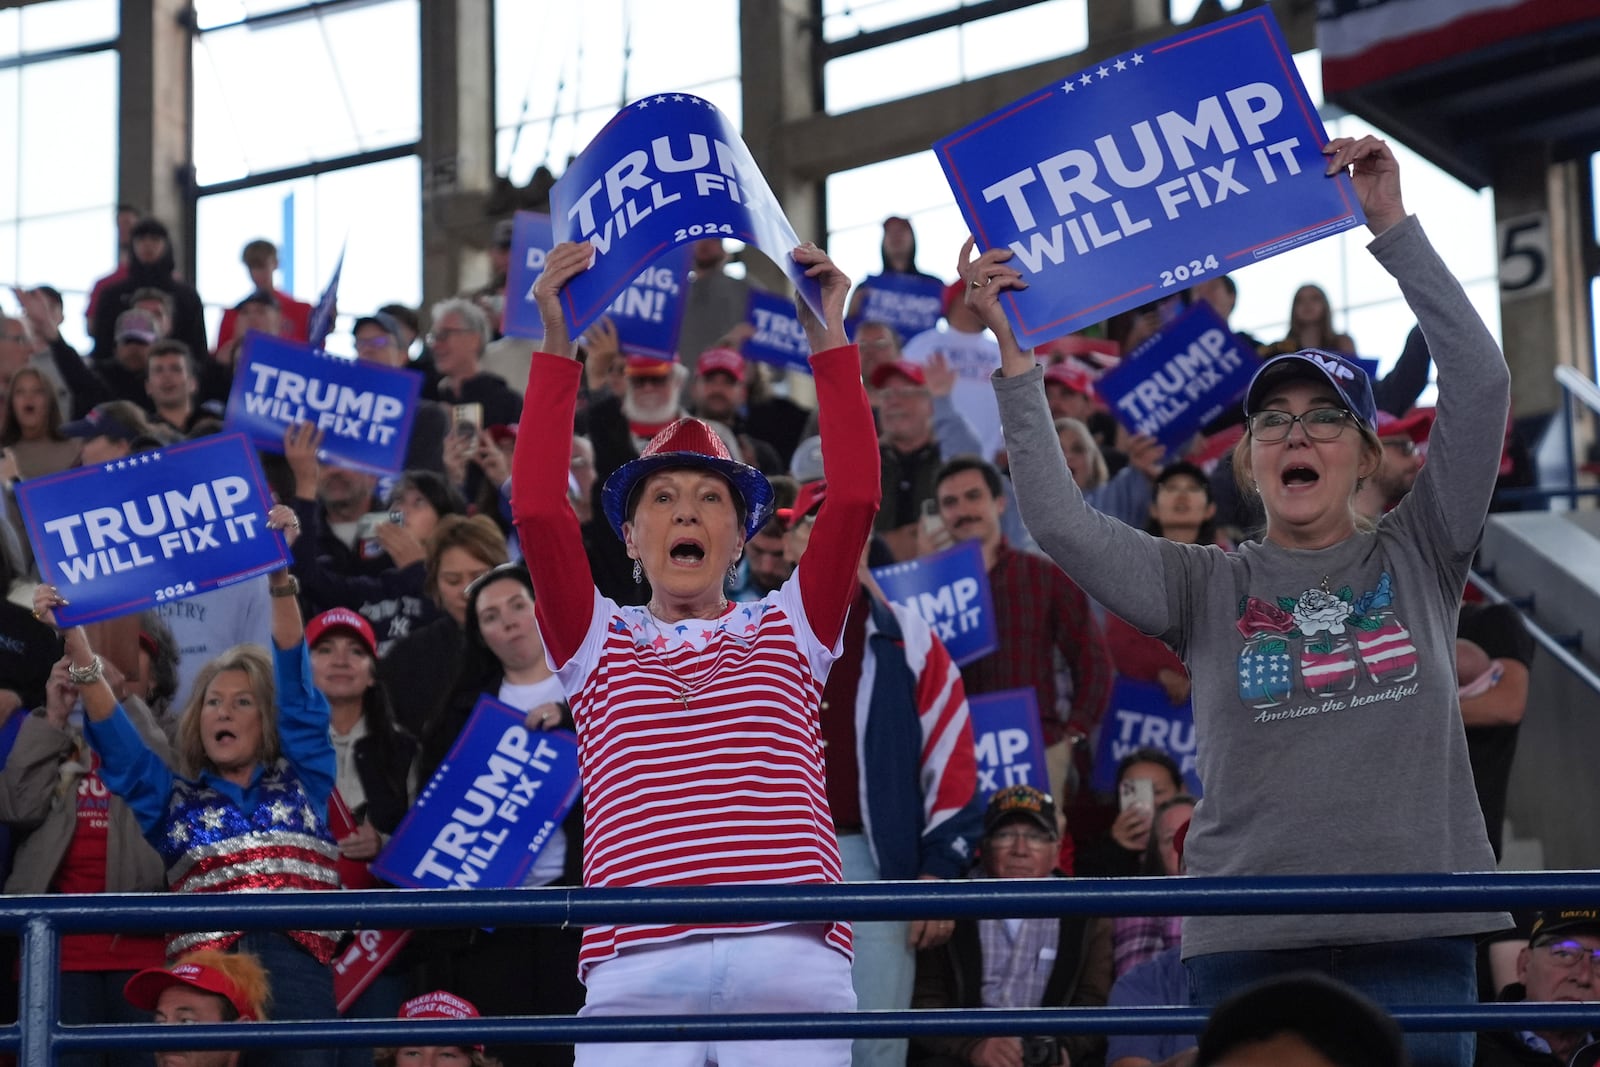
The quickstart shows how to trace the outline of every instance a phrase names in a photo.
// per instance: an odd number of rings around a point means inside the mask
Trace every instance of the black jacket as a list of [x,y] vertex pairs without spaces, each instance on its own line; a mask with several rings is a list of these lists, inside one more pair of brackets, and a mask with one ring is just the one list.
[[169,336],[186,343],[196,361],[203,365],[209,362],[210,345],[205,326],[203,305],[195,288],[174,276],[175,262],[169,242],[162,258],[153,264],[145,264],[130,256],[127,276],[104,289],[96,305],[92,328],[93,348],[91,357],[97,364],[109,360],[115,349],[115,323],[118,316],[130,307],[133,292],[148,287],[163,290],[173,299],[173,313]]

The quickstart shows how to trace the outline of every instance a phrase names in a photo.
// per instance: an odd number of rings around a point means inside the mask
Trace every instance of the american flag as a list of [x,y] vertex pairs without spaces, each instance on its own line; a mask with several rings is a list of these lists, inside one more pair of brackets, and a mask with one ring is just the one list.
[[332,328],[337,312],[337,297],[345,251],[342,247],[334,270],[328,284],[312,312],[309,327],[309,342],[313,348],[322,348]]
[[1356,683],[1358,675],[1358,662],[1351,644],[1348,640],[1340,640],[1328,651],[1323,651],[1309,643],[1301,651],[1300,666],[1306,692],[1312,696],[1327,696],[1351,690]]
[[1372,681],[1379,684],[1406,680],[1416,675],[1418,667],[1418,654],[1410,633],[1391,612],[1380,617],[1381,625],[1375,630],[1359,634],[1357,643],[1361,659]]
[[1275,706],[1287,700],[1292,688],[1292,668],[1287,642],[1279,638],[1260,642],[1249,642],[1239,656],[1239,692],[1240,700],[1257,707]]

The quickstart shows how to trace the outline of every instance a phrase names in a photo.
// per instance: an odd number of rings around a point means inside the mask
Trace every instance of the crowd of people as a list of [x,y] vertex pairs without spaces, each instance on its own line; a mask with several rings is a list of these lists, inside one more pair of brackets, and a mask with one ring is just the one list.
[[[815,383],[815,410],[793,401],[783,374],[742,354],[746,281],[730,276],[720,240],[698,242],[677,360],[640,356],[608,320],[569,338],[560,292],[590,261],[587,245],[558,245],[534,289],[545,335],[537,345],[498,333],[510,227],[495,228],[497,283],[419,313],[393,304],[354,319],[355,357],[422,377],[405,469],[386,479],[324,462],[314,428],[294,425],[263,462],[291,560],[274,573],[90,628],[56,626],[63,597],[32,556],[16,501],[16,483],[216,432],[247,332],[306,339],[311,309],[275,287],[276,249],[254,240],[242,252],[252,288],[211,337],[161,222],[122,213],[124,264],[94,288],[87,355],[61,339],[61,296],[47,285],[17,292],[18,313],[0,317],[0,582],[0,801],[10,893],[298,891],[360,885],[486,694],[524,713],[526,729],[577,732],[582,797],[539,853],[521,885],[658,886],[931,879],[1455,872],[1493,870],[1533,648],[1514,608],[1462,602],[1462,587],[1496,483],[1506,479],[1508,373],[1497,346],[1401,201],[1398,165],[1380,140],[1330,142],[1328,170],[1351,173],[1383,264],[1419,320],[1391,373],[1372,381],[1315,284],[1297,291],[1283,341],[1237,340],[1262,362],[1239,406],[1177,449],[1120,427],[1095,389],[1098,378],[1196,300],[1228,319],[1238,290],[1226,275],[1035,351],[1020,350],[997,300],[1024,283],[1005,250],[963,250],[937,326],[911,337],[859,313],[870,301],[815,245],[786,251],[821,287],[820,315],[801,305]],[[1196,1037],[1011,1036],[579,1046],[578,1063],[948,1065],[1269,1063],[1290,1043],[1305,1063],[1563,1064],[1592,1034],[1531,1032],[1399,1036],[1361,994],[1384,1003],[1599,999],[1600,915],[1592,911],[1394,916],[1147,917],[605,926],[420,932],[344,1013],[371,1019],[1127,1004],[1216,1007],[1208,1032]],[[348,931],[67,937],[62,942],[64,1022],[261,1019],[274,1018],[334,1017],[332,967]],[[995,611],[996,649],[959,667],[922,614],[885,598],[871,571],[971,541],[978,544]],[[984,788],[968,698],[1023,689],[1036,701],[1048,787]],[[1094,767],[1116,679],[1147,681],[1195,719],[1199,753],[1143,746]],[[382,1050],[378,1063],[572,1064],[572,1046]],[[884,222],[883,273],[922,275],[910,223]],[[249,1063],[372,1063],[371,1049],[250,1054]],[[1289,1017],[1306,997],[1352,1013],[1351,1030]],[[1414,409],[1434,358],[1442,368],[1437,409]],[[144,1063],[138,1054],[63,1057],[74,1066]],[[1361,1039],[1385,1058],[1351,1059],[1340,1043]],[[1264,981],[1267,1001],[1229,1000]]]

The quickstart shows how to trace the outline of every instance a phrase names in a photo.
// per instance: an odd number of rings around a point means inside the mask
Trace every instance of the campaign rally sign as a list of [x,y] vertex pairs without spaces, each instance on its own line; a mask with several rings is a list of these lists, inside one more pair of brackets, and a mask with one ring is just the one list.
[[504,888],[518,885],[577,797],[579,787],[576,738],[569,732],[530,732],[524,725],[525,714],[486,695],[479,700],[451,750],[395,832],[385,850],[372,862],[372,870],[386,881],[407,888]]
[[247,433],[258,449],[282,454],[284,433],[294,424],[310,422],[324,433],[320,455],[327,463],[383,475],[402,470],[422,381],[420,373],[329,355],[302,344],[253,332],[245,338],[224,417],[226,428]]
[[620,111],[573,162],[551,191],[554,241],[589,241],[594,249],[594,263],[564,286],[562,297],[570,330],[578,334],[599,318],[631,281],[671,248],[707,238],[732,238],[757,247],[779,266],[820,317],[820,287],[790,255],[800,241],[735,127],[708,101],[691,94],[673,93],[643,98]]
[[1000,302],[1024,349],[1092,324],[1199,281],[1361,224],[1365,220],[1347,176],[1325,177],[1325,133],[1269,7],[1262,7],[1103,61],[968,126],[933,145],[980,250],[1007,247],[1029,288],[1002,294]]
[[43,582],[57,585],[67,602],[55,612],[64,626],[90,623],[142,610],[276,570],[288,560],[288,549],[281,535],[265,526],[272,498],[255,451],[242,434],[224,434],[17,483],[16,493]]
[[940,638],[958,667],[993,652],[999,644],[991,591],[980,542],[972,540],[925,557],[874,569],[871,573],[887,599],[920,615]]
[[1044,753],[1045,749],[1036,694],[1030,687],[969,697],[968,701],[977,759],[978,791],[985,803],[999,789],[1017,785],[1029,785],[1047,794],[1051,792]]
[[1158,684],[1119,677],[1112,691],[1108,711],[1102,723],[1090,786],[1099,793],[1114,790],[1117,762],[1136,749],[1149,747],[1164,751],[1176,761],[1182,770],[1187,791],[1196,798],[1203,794],[1197,771],[1197,745],[1192,704],[1187,701],[1176,707],[1170,703],[1165,688]]
[[550,215],[518,210],[513,219],[513,234],[511,252],[508,264],[502,328],[504,335],[537,339],[544,337],[542,318],[533,297],[533,286],[543,272],[546,256],[554,244]]
[[933,277],[900,273],[886,273],[866,278],[861,284],[864,296],[858,315],[858,322],[880,322],[892,326],[902,338],[907,339],[936,327],[943,313],[944,283]]
[[1188,438],[1238,400],[1261,364],[1259,358],[1245,347],[1206,301],[1197,301],[1190,309],[1145,341],[1113,370],[1101,376],[1094,387],[1116,417],[1131,433],[1153,435],[1170,451],[1176,451]]
[[755,332],[741,345],[741,352],[746,358],[810,375],[810,345],[792,300],[781,296],[752,288],[749,292],[746,319]]

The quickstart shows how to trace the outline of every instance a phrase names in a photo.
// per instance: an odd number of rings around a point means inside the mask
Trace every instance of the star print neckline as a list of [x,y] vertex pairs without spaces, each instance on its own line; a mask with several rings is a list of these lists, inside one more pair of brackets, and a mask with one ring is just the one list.
[[636,647],[649,647],[658,652],[676,651],[686,647],[694,651],[704,650],[720,632],[747,641],[759,627],[759,621],[773,606],[765,601],[729,603],[727,610],[716,619],[684,619],[668,623],[658,619],[643,607],[623,607],[613,629],[617,632],[630,634]]

